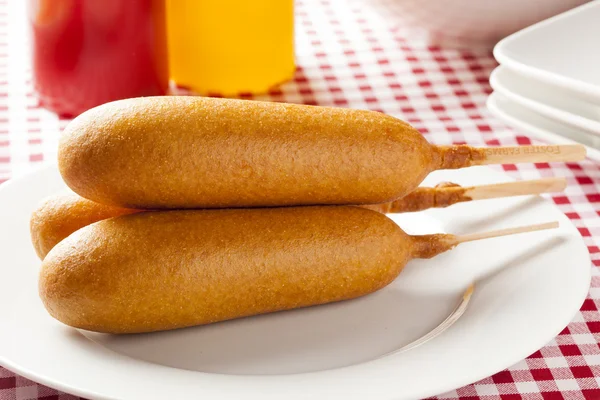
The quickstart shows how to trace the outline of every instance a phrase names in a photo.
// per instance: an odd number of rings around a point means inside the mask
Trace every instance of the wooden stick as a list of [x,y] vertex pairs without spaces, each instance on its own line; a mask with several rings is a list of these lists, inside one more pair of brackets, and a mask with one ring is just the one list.
[[558,221],[504,229],[498,230],[464,235],[442,234],[433,234],[410,236],[412,242],[411,251],[411,258],[429,259],[454,248],[460,244],[473,241],[498,237],[538,231],[556,228],[559,226]]
[[523,181],[476,186],[464,187],[450,183],[443,183],[433,187],[419,187],[404,197],[389,203],[361,206],[383,213],[396,213],[415,212],[433,208],[444,208],[460,202],[527,195],[533,195],[551,192],[563,191],[567,185],[566,178],[547,178],[545,179]]
[[557,221],[545,223],[498,230],[486,232],[454,236],[453,243],[455,245],[462,243],[484,239],[492,238],[523,233],[524,233],[557,228],[559,225]]
[[506,164],[532,162],[570,162],[583,160],[586,156],[586,149],[583,145],[575,144],[564,144],[560,145],[522,146],[513,146],[493,147],[485,148],[485,158],[476,164],[482,165],[493,164]]
[[469,197],[473,200],[478,200],[516,196],[538,194],[563,191],[567,187],[567,182],[565,178],[546,178],[543,179],[494,184],[478,186],[473,186],[465,189],[464,196]]

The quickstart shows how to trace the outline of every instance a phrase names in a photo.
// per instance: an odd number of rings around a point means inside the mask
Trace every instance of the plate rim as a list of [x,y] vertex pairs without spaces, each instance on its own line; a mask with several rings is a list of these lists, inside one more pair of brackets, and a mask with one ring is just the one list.
[[600,138],[600,122],[592,120],[581,115],[575,114],[569,111],[542,102],[531,98],[526,95],[513,91],[506,83],[501,80],[501,74],[519,74],[500,64],[492,72],[489,79],[490,85],[493,90],[501,94],[505,97],[525,108],[540,115],[557,122],[568,125],[577,129],[583,130]]
[[[600,162],[600,150],[572,139],[561,136],[544,128],[539,127],[527,121],[517,117],[504,110],[500,103],[504,101],[512,102],[515,105],[521,107],[527,112],[534,113],[534,111],[530,110],[511,100],[498,92],[493,92],[488,97],[486,101],[486,106],[491,113],[496,117],[500,119],[506,124],[520,130],[524,130],[526,134],[537,137],[542,140],[546,140],[550,143],[559,144],[579,144],[585,146],[587,153],[587,158],[595,161]],[[562,124],[559,122],[548,119],[551,123]],[[587,135],[596,136],[583,131],[581,133]],[[546,117],[535,113],[541,118],[548,118]],[[577,128],[567,127],[573,129]]]

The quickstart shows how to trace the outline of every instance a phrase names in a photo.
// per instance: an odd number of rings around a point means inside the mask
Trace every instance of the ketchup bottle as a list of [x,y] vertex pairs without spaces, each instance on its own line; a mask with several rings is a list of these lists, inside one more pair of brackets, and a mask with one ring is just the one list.
[[33,55],[33,75],[34,85],[41,105],[65,117],[73,117],[88,109],[106,102],[125,98],[167,94],[169,79],[166,34],[165,0],[28,0],[30,22],[32,29]]

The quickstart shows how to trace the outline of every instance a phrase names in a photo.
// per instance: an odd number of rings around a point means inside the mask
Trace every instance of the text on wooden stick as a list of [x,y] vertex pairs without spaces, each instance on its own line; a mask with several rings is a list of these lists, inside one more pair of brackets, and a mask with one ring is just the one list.
[[547,146],[535,146],[511,147],[489,148],[485,149],[486,155],[490,156],[493,155],[511,155],[530,154],[534,154],[538,153],[543,154],[560,154],[561,152],[560,146],[556,145],[549,145]]

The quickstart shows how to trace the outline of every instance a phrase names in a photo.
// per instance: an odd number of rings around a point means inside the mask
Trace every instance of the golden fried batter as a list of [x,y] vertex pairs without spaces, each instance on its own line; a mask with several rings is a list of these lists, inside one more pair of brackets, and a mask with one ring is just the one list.
[[235,318],[350,299],[371,293],[389,284],[400,272],[409,259],[446,251],[450,247],[442,234],[439,240],[410,237],[384,215],[361,207],[343,206],[289,208],[164,211],[139,213],[104,220],[80,229],[52,249],[43,262],[39,282],[40,297],[51,315],[66,324],[88,330],[117,333],[150,332],[210,323]]
[[465,146],[437,147],[429,144],[417,130],[401,120],[373,111],[227,99],[167,96],[122,100],[102,105],[80,115],[67,126],[59,144],[59,169],[66,183],[81,196],[105,204],[131,208],[209,208],[283,206],[325,204],[377,204],[398,199],[412,191],[433,169],[458,168],[476,164],[485,157],[484,150]]
[[43,200],[36,210],[32,213],[30,221],[30,232],[33,245],[39,258],[43,259],[54,246],[75,231],[90,224],[104,219],[137,212],[138,210],[127,209],[118,207],[102,205],[83,198],[73,193],[49,197]]

